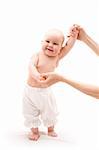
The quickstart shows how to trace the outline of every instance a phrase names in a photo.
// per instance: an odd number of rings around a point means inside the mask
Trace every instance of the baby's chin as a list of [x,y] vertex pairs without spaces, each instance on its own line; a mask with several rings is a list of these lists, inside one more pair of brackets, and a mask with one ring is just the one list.
[[50,57],[54,57],[58,55],[59,54],[55,54],[54,52],[45,52],[45,56],[46,55]]

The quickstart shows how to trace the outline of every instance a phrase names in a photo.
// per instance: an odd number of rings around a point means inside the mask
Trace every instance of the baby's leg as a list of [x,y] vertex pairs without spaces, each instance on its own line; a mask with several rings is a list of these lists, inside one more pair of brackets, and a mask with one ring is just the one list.
[[57,135],[55,131],[54,130],[54,126],[50,126],[49,128],[48,126],[48,135],[53,137],[57,137]]
[[[34,141],[38,140],[38,139],[40,136],[39,132],[38,127],[41,123],[39,119],[40,112],[37,108],[32,102],[32,98],[27,96],[26,94],[23,98],[23,114],[25,118],[25,125],[30,128],[31,128],[31,132],[28,134],[28,138],[31,140],[35,140]],[[34,97],[35,99],[35,94]],[[32,93],[33,95],[33,92]]]
[[39,129],[37,128],[31,128],[31,132],[29,133],[28,137],[30,140],[37,141],[38,140],[40,136]]

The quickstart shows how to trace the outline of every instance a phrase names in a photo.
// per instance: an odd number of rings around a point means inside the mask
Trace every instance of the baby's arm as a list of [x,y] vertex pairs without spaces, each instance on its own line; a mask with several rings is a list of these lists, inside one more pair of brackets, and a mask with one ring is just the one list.
[[78,39],[82,41],[86,44],[99,56],[99,44],[98,44],[88,35],[87,34],[84,29],[80,27],[79,30],[79,32]]
[[38,59],[38,55],[37,54],[33,54],[33,55],[30,60],[29,65],[29,72],[32,78],[36,79],[34,80],[39,80],[40,76],[40,74],[37,69]]
[[71,49],[74,45],[77,38],[79,32],[76,26],[74,24],[72,28],[71,26],[70,35],[67,37],[69,38],[65,45],[61,50],[60,54],[59,55],[59,59],[63,58]]

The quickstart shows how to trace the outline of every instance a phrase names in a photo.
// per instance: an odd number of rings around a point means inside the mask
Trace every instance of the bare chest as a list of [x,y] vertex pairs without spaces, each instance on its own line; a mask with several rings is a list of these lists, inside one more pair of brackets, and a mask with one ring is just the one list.
[[57,66],[58,60],[58,58],[56,57],[48,57],[42,56],[44,57],[39,57],[39,60],[37,66],[38,71],[41,73],[54,71]]

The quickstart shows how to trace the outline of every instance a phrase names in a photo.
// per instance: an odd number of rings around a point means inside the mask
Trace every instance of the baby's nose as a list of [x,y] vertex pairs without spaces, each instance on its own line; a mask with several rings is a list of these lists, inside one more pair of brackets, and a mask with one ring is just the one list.
[[53,45],[53,43],[50,42],[49,45],[51,48]]

